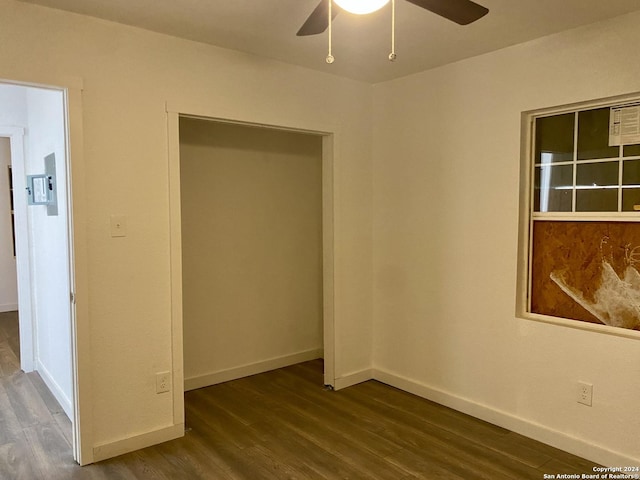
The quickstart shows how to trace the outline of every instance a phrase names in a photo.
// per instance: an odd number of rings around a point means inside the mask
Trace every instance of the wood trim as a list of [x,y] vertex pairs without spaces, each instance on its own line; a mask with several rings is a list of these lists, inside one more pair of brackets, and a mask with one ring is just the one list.
[[42,363],[38,358],[37,361],[37,366],[36,370],[42,379],[62,408],[69,419],[73,418],[73,406],[71,399],[69,399],[62,389],[53,378],[46,367]]
[[337,203],[334,197],[335,193],[334,158],[334,134],[322,136],[322,204],[323,264],[323,334],[324,356],[324,385],[331,385],[335,384],[335,282],[335,207]]
[[0,312],[9,312],[18,310],[18,304],[4,304],[0,305]]
[[324,357],[322,348],[310,350],[259,362],[234,368],[228,369],[188,378],[184,379],[184,391],[189,391],[257,374]]
[[640,331],[614,327],[594,323],[584,322],[573,320],[534,313],[526,312],[519,316],[520,319],[525,320],[537,321],[542,323],[546,323],[581,330],[606,334],[625,338],[640,339]]
[[33,322],[31,287],[30,248],[27,203],[23,195],[15,195],[16,192],[23,192],[26,187],[26,176],[24,134],[24,127],[10,127],[0,126],[0,136],[7,136],[10,140],[14,197],[16,256],[16,262],[18,297],[18,304],[20,328],[20,347],[21,351],[20,360],[22,370],[29,373],[35,369],[35,326]]
[[182,285],[182,249],[181,206],[180,154],[179,133],[179,118],[176,112],[167,112],[168,165],[169,193],[170,243],[171,307],[171,347],[173,407],[173,422],[177,424],[183,422],[185,417],[184,408],[184,376],[183,343],[183,308]]
[[70,275],[71,289],[75,299],[71,304],[72,356],[74,417],[72,418],[74,459],[81,465],[93,463],[93,403],[91,349],[91,334],[89,320],[87,213],[85,174],[82,94],[83,80],[70,78],[68,83],[64,84],[65,100],[67,156],[69,242],[71,269]]
[[129,437],[116,441],[99,445],[93,448],[93,460],[96,462],[104,460],[171,440],[184,436],[184,423],[182,423],[162,428],[146,433]]
[[480,419],[576,455],[591,459],[603,465],[640,465],[640,458],[633,458],[622,453],[610,450],[602,446],[592,444],[562,432],[522,418],[507,412],[490,407],[451,393],[381,369],[373,369],[373,378],[378,381]]
[[352,386],[361,383],[365,382],[374,378],[374,370],[370,369],[366,369],[361,371],[345,375],[335,379],[334,389],[338,390]]

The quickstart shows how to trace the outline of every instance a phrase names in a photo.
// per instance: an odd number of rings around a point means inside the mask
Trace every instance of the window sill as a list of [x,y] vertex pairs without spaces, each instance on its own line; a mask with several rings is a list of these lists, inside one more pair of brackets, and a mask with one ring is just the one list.
[[620,337],[640,340],[640,331],[636,330],[622,328],[576,320],[527,312],[517,314],[517,318],[562,326],[575,329],[607,334]]

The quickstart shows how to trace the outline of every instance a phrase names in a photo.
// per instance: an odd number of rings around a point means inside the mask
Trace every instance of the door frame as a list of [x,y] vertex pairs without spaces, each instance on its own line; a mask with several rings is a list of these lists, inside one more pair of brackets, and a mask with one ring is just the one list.
[[25,195],[17,194],[26,190],[26,179],[24,137],[25,128],[14,126],[0,126],[0,137],[9,138],[12,172],[15,231],[16,265],[19,316],[20,366],[23,371],[30,372],[35,369],[35,326],[32,314],[31,281],[31,275],[29,258],[30,246],[27,213],[27,200]]
[[336,244],[334,227],[336,213],[335,168],[336,146],[339,135],[338,127],[305,123],[296,125],[286,125],[279,121],[253,118],[235,118],[231,115],[208,111],[199,106],[180,106],[167,103],[166,107],[167,117],[169,184],[170,244],[172,343],[172,352],[174,424],[184,423],[183,323],[182,272],[182,242],[180,180],[180,152],[179,119],[182,116],[226,123],[308,134],[322,137],[322,216],[323,238],[323,335],[324,361],[324,384],[333,387],[335,383],[336,358],[335,339],[336,320],[335,297]]
[[[81,465],[93,463],[93,424],[91,407],[90,336],[88,321],[88,308],[86,230],[84,167],[83,157],[82,98],[83,80],[75,77],[53,78],[0,78],[0,84],[54,90],[63,94],[63,105],[65,145],[65,165],[64,178],[67,188],[67,231],[69,258],[69,274],[72,388],[72,452],[74,460]],[[16,217],[16,242],[17,254],[22,254],[23,261],[18,278],[18,298],[21,332],[24,320],[27,334],[24,342],[21,334],[21,367],[26,371],[33,371],[35,364],[35,341],[32,305],[32,288],[29,251],[30,247],[26,196],[15,194],[26,189],[24,127],[0,127],[0,135],[10,137],[12,165],[16,157],[21,159],[20,169],[12,169],[14,183],[14,207],[23,209],[19,226]],[[22,347],[26,358],[23,364]]]

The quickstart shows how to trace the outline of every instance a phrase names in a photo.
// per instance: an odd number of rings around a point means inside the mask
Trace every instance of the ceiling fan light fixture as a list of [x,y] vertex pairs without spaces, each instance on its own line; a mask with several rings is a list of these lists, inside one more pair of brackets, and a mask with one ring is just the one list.
[[334,0],[337,5],[343,9],[351,13],[358,14],[368,14],[378,10],[385,6],[391,0]]

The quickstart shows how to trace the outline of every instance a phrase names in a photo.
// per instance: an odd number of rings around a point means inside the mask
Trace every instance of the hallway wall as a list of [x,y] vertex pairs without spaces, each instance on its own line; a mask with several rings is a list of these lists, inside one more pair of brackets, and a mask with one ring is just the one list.
[[9,182],[9,166],[11,163],[11,152],[9,138],[0,137],[0,312],[14,311],[18,309],[16,263],[14,255],[11,212],[12,206]]
[[36,332],[37,338],[36,368],[71,419],[72,415],[72,397],[71,328],[68,228],[68,207],[66,187],[65,117],[62,91],[28,88],[27,95],[28,135],[27,140],[28,148],[26,174],[44,174],[44,157],[54,152],[56,165],[58,214],[54,216],[47,215],[47,206],[28,207],[30,227],[33,310],[37,324]]
[[[10,143],[8,138],[2,138],[0,148],[0,245],[2,249],[0,253],[0,311],[8,311],[17,310],[18,306],[16,275],[16,265],[11,246],[11,225],[6,210],[10,208],[8,186],[7,170],[6,166],[10,161]],[[20,87],[0,85],[0,125],[8,127],[26,127],[26,91]]]

